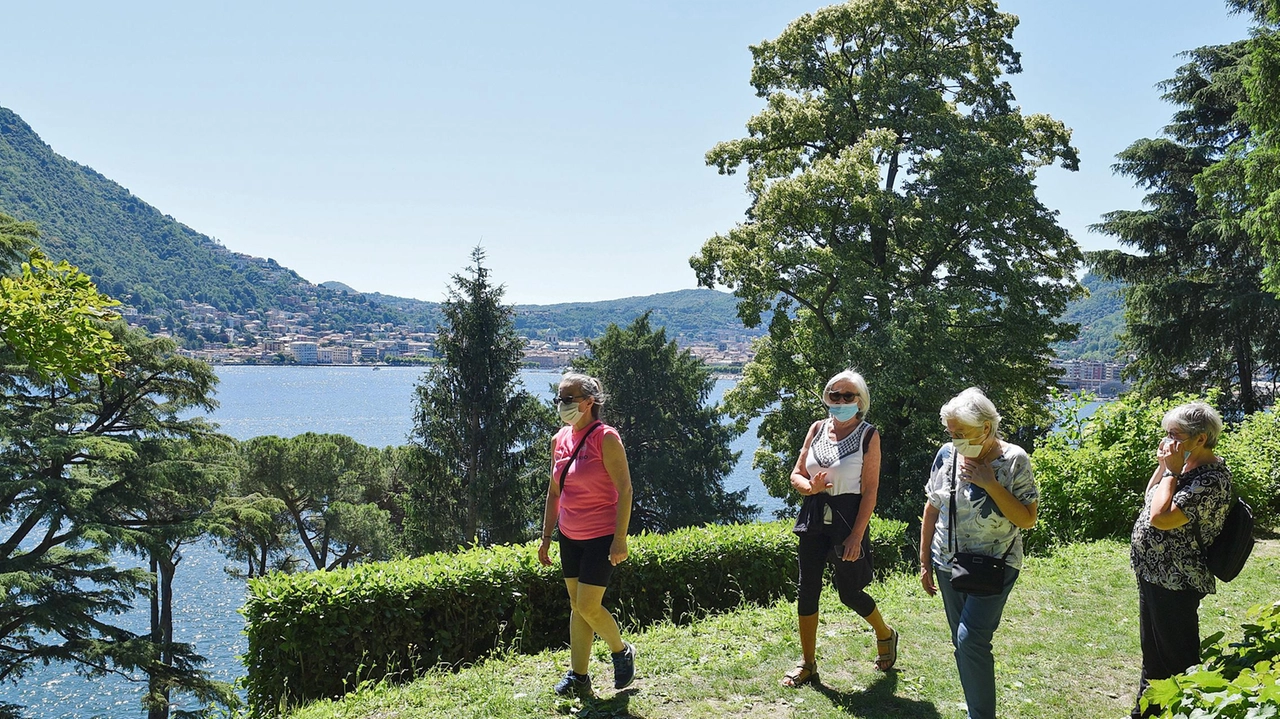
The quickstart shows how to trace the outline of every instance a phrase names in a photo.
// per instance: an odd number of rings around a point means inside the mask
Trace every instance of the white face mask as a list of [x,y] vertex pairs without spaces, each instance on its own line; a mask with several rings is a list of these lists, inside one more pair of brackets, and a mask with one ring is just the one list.
[[559,405],[558,411],[560,417],[565,424],[572,425],[576,423],[581,417],[583,413],[578,407],[578,402],[565,405]]
[[982,454],[986,435],[984,434],[983,438],[977,440],[973,440],[966,438],[953,438],[952,443],[958,453],[964,457],[975,458]]

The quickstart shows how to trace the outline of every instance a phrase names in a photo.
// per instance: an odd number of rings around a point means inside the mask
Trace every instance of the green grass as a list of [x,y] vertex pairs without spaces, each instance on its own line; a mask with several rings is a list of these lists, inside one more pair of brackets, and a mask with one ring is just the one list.
[[[895,575],[869,588],[887,619],[902,634],[898,667],[885,675],[873,670],[874,636],[858,616],[838,603],[833,590],[823,593],[818,649],[821,684],[796,690],[781,688],[777,682],[799,656],[793,603],[745,609],[682,627],[663,625],[629,636],[639,649],[636,684],[621,693],[613,691],[606,647],[598,641],[591,669],[598,697],[584,702],[559,699],[549,689],[567,665],[567,650],[528,655],[508,654],[456,672],[436,671],[406,686],[377,685],[362,688],[338,702],[317,702],[290,715],[295,719],[404,719],[430,717],[634,717],[648,719],[706,717],[964,717],[963,698],[955,670],[940,597],[926,597],[915,576]],[[994,641],[1001,717],[1064,719],[1125,716],[1132,705],[1139,665],[1136,589],[1125,544],[1105,542],[1067,547],[1046,556],[1028,558]],[[1202,636],[1221,630],[1234,639],[1250,605],[1280,600],[1280,541],[1260,542],[1242,576],[1204,600],[1200,611]]]

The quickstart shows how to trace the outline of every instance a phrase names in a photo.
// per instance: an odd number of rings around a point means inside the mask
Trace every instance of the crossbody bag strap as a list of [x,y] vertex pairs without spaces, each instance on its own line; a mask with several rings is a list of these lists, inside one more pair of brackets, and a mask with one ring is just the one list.
[[569,469],[590,436],[594,431],[603,424],[600,422],[595,422],[587,431],[572,452],[568,461],[561,470],[559,478],[559,490],[562,494],[566,476]]
[[[958,453],[953,445],[952,451],[953,461],[950,490],[950,514],[948,526],[949,548],[953,555],[959,550],[955,538],[954,525],[957,520],[956,495],[957,489],[957,473]],[[1005,553],[1001,556],[1002,560],[1006,560],[1017,542],[1016,536]]]

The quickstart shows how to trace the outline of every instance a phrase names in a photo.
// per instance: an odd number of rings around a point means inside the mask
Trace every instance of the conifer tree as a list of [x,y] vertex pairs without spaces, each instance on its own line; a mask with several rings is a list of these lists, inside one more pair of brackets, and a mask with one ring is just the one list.
[[722,483],[738,458],[729,445],[742,431],[726,421],[723,407],[706,405],[715,380],[703,361],[666,338],[665,329],[652,330],[647,312],[625,329],[610,324],[603,336],[588,342],[591,355],[574,360],[574,369],[600,379],[608,399],[603,408],[603,419],[618,430],[626,448],[634,492],[630,532],[661,532],[692,525],[749,521],[757,508],[743,503],[747,490],[726,491]]
[[436,345],[440,362],[425,373],[416,388],[417,402],[408,468],[405,527],[406,542],[417,552],[527,540],[542,504],[536,501],[548,478],[550,437],[555,425],[549,406],[520,387],[518,374],[522,363],[524,340],[515,332],[512,308],[502,304],[503,286],[493,284],[480,247],[476,247],[466,275],[454,275]]

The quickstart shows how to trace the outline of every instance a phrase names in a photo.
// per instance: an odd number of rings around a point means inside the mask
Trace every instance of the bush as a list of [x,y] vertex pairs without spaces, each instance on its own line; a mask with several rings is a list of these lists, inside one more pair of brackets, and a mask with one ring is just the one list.
[[1165,433],[1160,426],[1164,413],[1190,398],[1185,397],[1147,402],[1137,399],[1132,395],[1101,405],[1091,417],[1079,419],[1080,406],[1094,398],[1085,395],[1060,405],[1057,414],[1060,430],[1045,437],[1031,457],[1033,471],[1040,491],[1037,525],[1025,535],[1028,548],[1041,548],[1047,545],[1128,537],[1143,501],[1145,489],[1154,468],[1155,449]]
[[[248,700],[257,715],[270,715],[282,707],[322,697],[337,697],[366,680],[405,679],[439,664],[455,666],[476,660],[502,647],[531,653],[567,642],[568,604],[558,566],[539,566],[534,543],[435,554],[411,560],[366,564],[344,570],[288,575],[277,574],[251,581],[245,609],[249,647],[246,655]],[[796,542],[789,521],[740,525],[716,525],[632,538],[630,559],[616,569],[604,601],[622,624],[635,628],[661,621],[686,622],[745,604],[765,605],[795,596]],[[873,561],[884,571],[901,565],[907,543],[905,523],[872,519]]]
[[1144,703],[1149,702],[1159,705],[1163,710],[1159,717],[1195,717],[1199,719],[1257,719],[1280,716],[1280,601],[1268,607],[1254,607],[1248,612],[1252,621],[1243,625],[1244,637],[1242,641],[1228,644],[1218,644],[1225,634],[1220,632],[1204,639],[1206,661],[1182,674],[1163,680],[1153,680],[1143,697]]
[[1231,470],[1235,487],[1254,510],[1256,530],[1275,530],[1280,513],[1280,416],[1272,411],[1254,413],[1245,417],[1243,421],[1224,434],[1217,448],[1217,453],[1222,456]]

